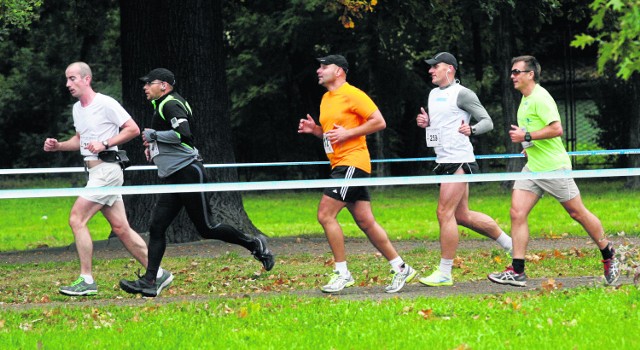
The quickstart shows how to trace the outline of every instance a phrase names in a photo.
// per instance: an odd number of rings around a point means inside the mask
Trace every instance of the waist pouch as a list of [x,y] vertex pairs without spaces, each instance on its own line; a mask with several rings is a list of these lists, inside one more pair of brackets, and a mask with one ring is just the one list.
[[123,170],[130,166],[130,161],[127,155],[125,150],[121,150],[117,151],[107,150],[109,151],[105,151],[99,152],[98,157],[101,161],[112,163],[118,163]]

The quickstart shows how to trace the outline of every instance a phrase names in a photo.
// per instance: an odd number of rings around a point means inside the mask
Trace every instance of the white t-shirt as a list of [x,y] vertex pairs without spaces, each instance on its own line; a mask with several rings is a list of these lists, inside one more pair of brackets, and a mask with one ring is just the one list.
[[[97,155],[84,148],[92,141],[97,141],[101,142],[107,140],[116,135],[120,132],[120,127],[132,117],[128,113],[114,98],[98,93],[97,93],[90,105],[83,107],[79,101],[74,104],[73,109],[73,117],[75,130],[80,136],[80,149],[81,155],[85,156],[84,160],[86,161],[98,159]],[[108,150],[118,150],[117,146],[113,146]]]
[[459,84],[453,84],[444,89],[436,88],[430,92],[428,100],[428,109],[430,124],[426,131],[428,132],[436,132],[440,140],[439,145],[434,147],[437,163],[466,163],[475,161],[475,157],[473,151],[473,147],[468,137],[458,131],[463,120],[465,124],[469,124],[471,118],[468,112],[458,107],[458,96],[461,90],[465,88]]

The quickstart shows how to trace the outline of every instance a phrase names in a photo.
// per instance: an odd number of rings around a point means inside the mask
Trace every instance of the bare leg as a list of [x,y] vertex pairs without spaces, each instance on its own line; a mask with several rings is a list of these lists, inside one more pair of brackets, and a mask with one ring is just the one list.
[[101,204],[93,202],[81,197],[78,197],[71,210],[69,221],[70,226],[74,235],[76,247],[80,262],[80,273],[86,275],[92,275],[92,261],[93,245],[91,236],[87,226],[88,221],[102,208]]
[[113,231],[118,237],[126,248],[137,261],[139,261],[142,266],[146,268],[148,261],[148,255],[147,246],[141,236],[130,227],[126,215],[124,204],[123,202],[118,200],[111,206],[104,206],[102,209],[102,213],[110,224]]
[[360,229],[366,234],[370,241],[382,254],[389,261],[399,257],[395,249],[391,243],[386,232],[376,221],[372,212],[370,201],[358,201],[356,202],[347,204],[347,207]]
[[515,259],[524,259],[529,238],[528,215],[539,199],[539,198],[535,193],[523,190],[514,189],[512,193],[512,199],[510,212],[511,220],[511,234],[513,242],[513,252],[512,257]]
[[503,232],[494,219],[484,213],[470,210],[468,205],[469,191],[468,183],[467,185],[464,194],[456,209],[455,218],[458,224],[468,228],[482,235],[494,240],[498,239]]
[[340,211],[345,205],[345,203],[334,199],[325,195],[323,195],[318,208],[318,220],[323,228],[336,262],[342,262],[346,261],[346,255],[344,243],[344,235],[341,226],[337,220],[337,216]]
[[[437,212],[440,229],[440,235],[441,255],[443,259],[454,259],[456,250],[459,242],[458,225],[455,214],[462,200],[468,196],[468,183],[441,183]],[[463,172],[460,168],[456,173]]]
[[574,220],[580,223],[585,230],[601,250],[605,248],[609,243],[605,236],[603,227],[600,220],[585,207],[583,203],[580,194],[572,199],[561,204]]

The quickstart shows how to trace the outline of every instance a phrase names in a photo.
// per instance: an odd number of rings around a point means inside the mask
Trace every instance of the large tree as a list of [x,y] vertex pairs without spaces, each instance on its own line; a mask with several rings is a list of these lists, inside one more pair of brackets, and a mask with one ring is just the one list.
[[[197,146],[207,163],[235,163],[230,130],[229,106],[223,45],[222,7],[220,0],[192,0],[176,3],[169,0],[153,1],[120,0],[123,95],[124,104],[142,128],[151,124],[152,109],[150,103],[145,100],[139,78],[153,68],[164,67],[174,72],[177,81],[176,88],[190,103],[194,111],[194,134]],[[240,194],[236,192],[213,192],[210,203],[215,221],[231,224],[247,232],[258,232],[244,211]],[[145,231],[148,227],[149,214],[153,204],[153,197],[148,195],[126,197],[128,214],[132,226],[139,231]],[[184,211],[174,222],[168,234],[169,242],[181,242],[193,240],[199,237]],[[212,182],[237,182],[237,173],[234,167],[207,171]],[[130,172],[126,177],[129,184],[143,184],[158,183],[156,172]],[[140,139],[127,145],[133,161],[139,164],[145,163]]]
[[[614,89],[620,93],[608,98],[626,101],[625,106],[614,106],[614,109],[624,108],[623,114],[612,114],[602,119],[606,119],[610,116],[623,121],[623,123],[611,123],[610,120],[598,121],[605,134],[616,128],[625,136],[621,146],[635,149],[640,148],[640,22],[639,0],[595,0],[589,5],[594,14],[588,28],[595,32],[593,36],[585,33],[577,35],[571,43],[572,46],[582,48],[595,44],[598,48],[598,71],[606,76],[611,76],[605,72],[612,69],[607,66],[615,65],[615,74],[618,78],[622,78],[626,82],[617,82],[609,78],[606,84],[616,86],[624,85],[621,89]],[[631,154],[628,158],[628,167],[640,168],[640,156]],[[640,177],[627,177],[626,187],[633,188],[640,188]],[[616,133],[606,142],[619,144],[620,133]]]

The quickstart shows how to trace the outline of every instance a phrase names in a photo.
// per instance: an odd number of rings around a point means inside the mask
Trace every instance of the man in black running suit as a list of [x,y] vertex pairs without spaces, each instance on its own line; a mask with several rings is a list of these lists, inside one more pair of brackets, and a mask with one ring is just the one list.
[[[192,119],[192,111],[187,101],[174,91],[175,77],[172,72],[164,68],[156,68],[140,79],[145,82],[144,89],[147,99],[151,101],[154,108],[152,128],[143,130],[142,137],[144,142],[146,158],[158,167],[158,175],[166,184],[208,183],[202,159],[193,143],[193,136],[190,130],[190,123]],[[276,260],[268,248],[265,236],[261,235],[255,236],[247,234],[229,225],[219,223],[215,224],[210,221],[210,209],[206,194],[202,192],[168,193],[161,194],[151,216],[149,249],[149,261],[145,275],[134,281],[120,280],[120,287],[130,293],[141,293],[146,296],[155,297],[169,284],[173,278],[155,278],[166,248],[166,230],[183,207],[203,238],[208,239],[216,239],[243,246],[250,251],[255,258],[261,262],[267,271],[272,270]]]

